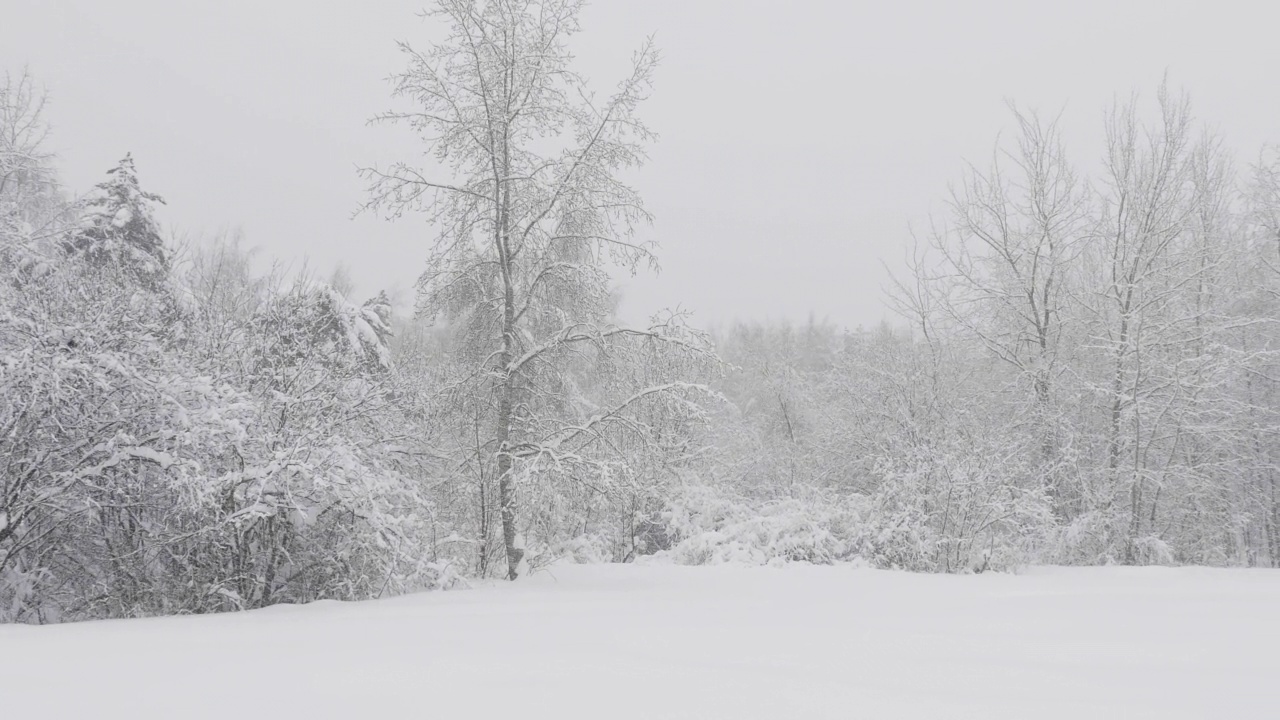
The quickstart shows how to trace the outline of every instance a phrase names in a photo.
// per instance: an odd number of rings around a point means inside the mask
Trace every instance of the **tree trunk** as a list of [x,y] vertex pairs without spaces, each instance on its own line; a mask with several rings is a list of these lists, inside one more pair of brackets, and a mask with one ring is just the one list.
[[[1123,297],[1118,297],[1120,314],[1117,348],[1112,388],[1108,450],[1108,472],[1113,485],[1110,492],[1115,492],[1120,478],[1121,443],[1125,400],[1124,380],[1126,357],[1129,353],[1131,343],[1130,312],[1133,305],[1133,283],[1131,273]],[[1134,436],[1134,475],[1129,485],[1129,510],[1128,527],[1125,535],[1124,564],[1131,565],[1136,563],[1136,541],[1140,532],[1142,503],[1142,483],[1139,464],[1138,437]],[[1136,402],[1138,390],[1134,387],[1130,402]]]
[[1270,512],[1266,522],[1267,532],[1268,548],[1272,567],[1280,568],[1280,494],[1278,490],[1274,470],[1272,470],[1270,480]]
[[511,396],[513,389],[507,384],[502,390],[499,407],[499,425],[498,429],[499,453],[498,457],[499,489],[504,544],[508,563],[508,579],[513,580],[519,576],[519,567],[525,551],[517,545],[516,517],[517,505],[514,478],[512,473],[513,463],[509,445],[511,413],[512,409]]
[[507,185],[510,172],[510,163],[506,137],[502,141],[501,174],[496,184],[498,224],[495,229],[503,286],[503,348],[498,360],[503,381],[500,388],[497,429],[499,490],[504,543],[508,565],[507,579],[514,580],[519,576],[524,550],[519,542],[516,523],[517,503],[511,446],[512,417],[516,387],[516,377],[509,367],[516,354],[516,327],[513,259],[510,244],[510,189]]

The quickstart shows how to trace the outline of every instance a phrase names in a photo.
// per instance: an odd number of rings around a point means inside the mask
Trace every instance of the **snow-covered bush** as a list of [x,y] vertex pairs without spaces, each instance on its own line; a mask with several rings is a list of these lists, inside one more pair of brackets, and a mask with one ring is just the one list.
[[875,464],[869,490],[861,493],[792,485],[785,496],[745,494],[725,484],[712,484],[689,479],[671,488],[658,521],[672,543],[656,557],[681,564],[809,562],[824,563],[854,561],[882,568],[932,572],[965,572],[1008,568],[1042,558],[1053,524],[1049,503],[1042,490],[1020,488],[1023,470],[1011,454],[997,452],[994,448],[956,444],[948,450],[920,451],[908,457],[886,458]]
[[78,252],[62,258],[44,246],[50,270],[7,275],[0,300],[0,454],[7,463],[0,482],[0,618],[33,622],[225,610],[323,598],[351,599],[457,583],[457,568],[434,551],[431,503],[422,493],[412,422],[396,404],[387,362],[385,308],[353,306],[327,289],[308,286],[279,291],[279,284],[220,276],[226,292],[214,293],[198,278],[139,287],[121,259]]
[[689,565],[733,563],[762,565],[780,562],[803,562],[829,564],[846,558],[847,508],[830,494],[815,492],[804,498],[784,498],[757,503],[727,490],[687,480],[674,491],[659,518],[664,532],[670,539],[670,547],[655,554],[656,559]]
[[876,466],[877,487],[862,506],[851,550],[876,566],[928,571],[951,572],[1005,568],[1038,559],[1053,521],[1049,500],[1037,484],[1022,480],[1027,474],[1014,453],[1000,451],[998,447],[978,445],[965,448],[959,443],[918,452],[904,458],[883,458]]

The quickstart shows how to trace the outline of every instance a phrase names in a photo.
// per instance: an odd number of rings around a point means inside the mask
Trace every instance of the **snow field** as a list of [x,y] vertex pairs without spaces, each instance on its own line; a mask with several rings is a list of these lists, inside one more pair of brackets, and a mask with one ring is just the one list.
[[561,565],[523,581],[359,603],[325,602],[245,613],[45,626],[0,626],[0,716],[17,718],[712,718],[1266,718],[1280,715],[1280,571],[1185,568],[1035,568],[1022,574],[918,575],[842,567],[686,567],[651,565]]

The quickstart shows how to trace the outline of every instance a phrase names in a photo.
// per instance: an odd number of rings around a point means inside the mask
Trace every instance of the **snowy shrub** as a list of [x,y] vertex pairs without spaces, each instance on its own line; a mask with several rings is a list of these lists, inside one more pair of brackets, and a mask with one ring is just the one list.
[[415,425],[398,410],[386,375],[385,308],[355,308],[325,291],[276,292],[270,284],[234,283],[219,294],[199,285],[177,304],[170,283],[134,288],[135,274],[121,270],[116,258],[77,253],[43,273],[21,275],[21,292],[0,295],[0,452],[8,464],[0,480],[0,618],[33,622],[239,609],[322,598],[352,599],[457,583],[457,568],[434,552],[428,502],[413,476],[421,470],[406,436]]
[[858,509],[849,540],[849,553],[873,567],[917,571],[932,571],[936,569],[935,560],[937,541],[920,507],[885,508],[882,501],[860,498],[856,505]]
[[862,513],[863,528],[853,549],[876,566],[943,572],[958,572],[1006,568],[1036,559],[1054,522],[1048,499],[1041,488],[1024,488],[1020,478],[1025,476],[1016,454],[979,445],[966,448],[958,444],[947,449],[921,450],[905,458],[886,458],[876,465],[877,489],[871,493]]
[[794,496],[753,498],[726,488],[688,480],[671,491],[661,517],[663,531],[672,538],[672,547],[657,554],[659,558],[682,564],[740,563],[757,565],[795,561],[822,563],[856,561],[880,568],[928,572],[965,572],[1010,568],[1039,558],[1053,520],[1043,491],[1021,489],[1016,483],[1019,469],[1008,456],[973,448],[943,455],[921,452],[908,459],[884,459],[875,466],[871,492],[848,493],[800,487],[790,489]]
[[1115,552],[1116,545],[1114,539],[1114,518],[1108,513],[1095,510],[1082,513],[1055,530],[1046,553],[1045,560],[1056,563],[1067,564],[1113,564],[1120,561],[1119,554]]
[[583,535],[563,541],[548,549],[549,556],[563,559],[580,564],[607,563],[616,561],[615,543],[613,539],[601,533],[595,533],[588,535]]
[[671,498],[662,516],[665,531],[672,540],[671,548],[658,552],[655,557],[680,564],[693,565],[732,563],[762,565],[777,562],[804,562],[828,565],[841,559],[846,555],[846,543],[833,532],[842,510],[832,499],[818,494],[804,500],[787,498],[756,504],[725,490],[687,481]]

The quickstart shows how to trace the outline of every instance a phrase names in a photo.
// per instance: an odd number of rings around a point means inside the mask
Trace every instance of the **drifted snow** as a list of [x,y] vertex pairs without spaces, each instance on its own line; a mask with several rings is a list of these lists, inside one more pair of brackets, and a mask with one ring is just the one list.
[[182,718],[647,718],[929,718],[1189,718],[1274,716],[1280,665],[1280,571],[1144,568],[1042,569],[1020,575],[926,576],[837,567],[746,568],[745,567],[561,566],[516,583],[353,604],[324,603],[228,615],[38,627],[0,626],[0,692],[6,717]]

